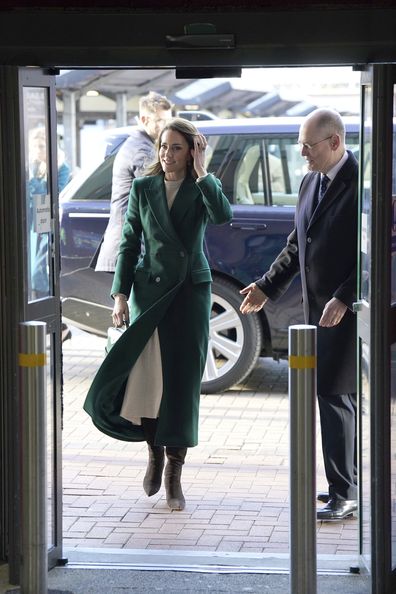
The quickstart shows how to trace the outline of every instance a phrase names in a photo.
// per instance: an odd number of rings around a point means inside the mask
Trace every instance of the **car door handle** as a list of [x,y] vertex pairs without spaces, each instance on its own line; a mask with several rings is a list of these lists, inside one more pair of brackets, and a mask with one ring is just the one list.
[[249,230],[262,230],[267,229],[267,224],[263,223],[259,223],[255,224],[256,223],[240,222],[233,222],[229,225],[234,229]]

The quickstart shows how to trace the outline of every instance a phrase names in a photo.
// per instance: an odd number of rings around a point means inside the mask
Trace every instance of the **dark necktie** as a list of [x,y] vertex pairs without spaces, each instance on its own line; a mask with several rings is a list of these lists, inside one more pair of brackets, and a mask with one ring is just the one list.
[[318,204],[321,201],[326,191],[330,179],[327,175],[323,175],[321,180],[319,193]]

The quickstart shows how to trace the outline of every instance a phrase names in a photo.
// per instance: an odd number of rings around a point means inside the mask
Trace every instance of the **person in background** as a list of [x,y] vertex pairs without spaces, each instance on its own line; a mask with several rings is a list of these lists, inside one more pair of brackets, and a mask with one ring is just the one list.
[[112,190],[110,206],[110,218],[102,240],[91,264],[96,271],[114,272],[125,214],[127,209],[128,199],[133,180],[142,175],[145,169],[155,159],[155,143],[164,125],[172,116],[172,105],[166,97],[152,91],[141,97],[139,103],[139,126],[133,130],[116,155],[113,166],[112,181]]
[[[29,137],[29,187],[31,195],[36,194],[43,194],[47,193],[47,181],[48,177],[47,166],[47,132],[44,126],[31,130]],[[58,170],[57,174],[58,182],[58,192],[60,193],[71,179],[71,169],[66,161],[64,152],[58,145],[57,154],[57,158]]]
[[286,290],[294,276],[300,271],[301,276],[305,322],[317,326],[317,386],[322,438],[322,445],[326,477],[328,482],[328,493],[319,494],[317,498],[327,504],[316,512],[318,520],[342,520],[357,510],[356,423],[356,376],[357,334],[353,303],[356,299],[357,278],[358,182],[358,164],[352,153],[345,148],[345,128],[339,113],[329,109],[318,109],[308,115],[299,130],[299,144],[309,170],[301,184],[295,218],[295,228],[289,236],[285,247],[262,278],[240,291],[245,296],[240,308],[243,314],[260,311],[268,299],[276,299]]
[[[33,203],[37,196],[46,196],[49,192],[48,181],[48,171],[47,162],[48,158],[47,143],[47,131],[45,127],[38,127],[29,131],[29,139],[28,148],[29,164],[27,190],[30,198],[31,210],[29,214],[30,224],[31,272],[31,297],[35,299],[49,296],[50,287],[49,278],[48,247],[48,233],[37,233],[33,228]],[[60,192],[70,179],[71,171],[69,165],[65,162],[63,150],[60,154],[58,151],[58,192]]]
[[131,319],[131,323],[112,348],[99,369],[89,390],[84,406],[97,428],[106,434],[125,441],[147,441],[149,460],[143,484],[146,495],[151,496],[160,490],[166,454],[165,485],[167,503],[171,510],[181,510],[186,506],[181,484],[181,473],[188,448],[198,444],[198,421],[201,381],[206,363],[211,305],[211,271],[203,250],[203,240],[207,223],[224,224],[232,219],[231,207],[221,188],[221,182],[205,170],[206,140],[189,121],[177,117],[167,123],[159,136],[157,158],[146,177],[136,178],[133,183],[123,230],[111,294],[115,301],[112,317],[115,326],[120,327]]

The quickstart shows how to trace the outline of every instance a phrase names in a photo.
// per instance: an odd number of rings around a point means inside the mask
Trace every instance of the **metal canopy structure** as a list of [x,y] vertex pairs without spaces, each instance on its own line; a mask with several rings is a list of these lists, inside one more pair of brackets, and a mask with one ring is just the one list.
[[197,106],[201,109],[208,109],[215,113],[221,110],[229,110],[233,115],[237,113],[260,116],[285,115],[288,109],[304,102],[304,98],[297,98],[293,101],[284,98],[269,85],[263,81],[262,89],[253,89],[246,85],[242,85],[238,79],[178,79],[174,69],[162,69],[146,69],[114,70],[92,69],[74,70],[66,71],[56,77],[56,85],[58,98],[62,100],[65,94],[73,92],[78,99],[90,91],[96,90],[100,95],[116,101],[122,94],[128,100],[134,97],[143,95],[152,90],[165,95],[174,102],[177,108],[184,109],[192,104]]
[[[139,98],[150,91],[155,91],[168,97],[174,104],[177,111],[194,110],[207,110],[220,117],[253,116],[277,116],[288,115],[288,110],[295,109],[297,114],[307,113],[317,106],[307,102],[304,97],[291,99],[283,97],[279,91],[275,91],[270,83],[262,80],[252,88],[249,84],[233,78],[195,79],[177,79],[175,69],[167,68],[135,68],[131,69],[85,69],[67,70],[56,76],[56,84],[59,113],[63,121],[64,147],[68,160],[74,168],[78,160],[79,132],[85,121],[99,119],[115,119],[118,127],[126,126],[131,115],[137,115]],[[87,97],[87,93],[98,97]]]
[[128,70],[120,69],[114,70],[92,69],[83,69],[66,71],[56,77],[56,87],[61,94],[66,91],[74,91],[83,94],[90,90],[94,89],[104,96],[115,99],[117,95],[121,93],[126,94],[128,98],[138,95],[142,95],[146,93],[150,90],[155,90],[161,94],[172,95],[191,81],[180,79],[176,79],[174,69],[134,69]]
[[[64,147],[67,158],[73,170],[79,161],[80,131],[86,120],[94,120],[101,117],[105,119],[115,119],[118,126],[124,126],[128,124],[127,117],[128,112],[137,113],[139,97],[153,90],[172,99],[173,95],[190,81],[176,79],[174,70],[166,69],[118,69],[114,70],[104,69],[80,69],[65,71],[56,77],[56,84],[58,104],[63,123]],[[86,95],[90,92],[96,92],[99,97],[90,97],[91,101],[86,105]],[[103,97],[110,101],[103,102]]]

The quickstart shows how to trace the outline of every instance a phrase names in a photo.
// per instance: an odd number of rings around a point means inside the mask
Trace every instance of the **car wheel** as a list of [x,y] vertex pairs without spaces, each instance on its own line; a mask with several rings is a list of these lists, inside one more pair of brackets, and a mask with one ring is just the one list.
[[209,335],[208,355],[201,387],[202,393],[216,393],[224,391],[243,380],[252,370],[255,365],[260,353],[262,344],[262,328],[259,316],[256,314],[242,315],[239,309],[242,299],[237,286],[226,280],[219,278],[212,283],[212,305]]

